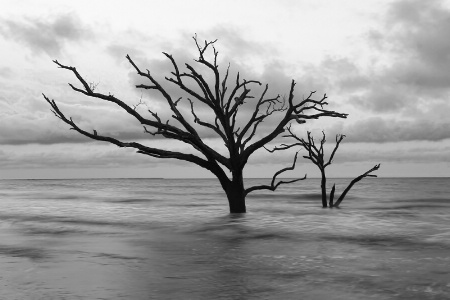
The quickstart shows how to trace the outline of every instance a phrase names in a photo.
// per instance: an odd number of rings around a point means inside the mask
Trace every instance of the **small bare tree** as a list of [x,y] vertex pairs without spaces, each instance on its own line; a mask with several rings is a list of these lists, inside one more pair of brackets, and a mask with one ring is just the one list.
[[312,161],[319,169],[321,173],[321,185],[322,205],[324,208],[328,207],[338,207],[355,183],[366,177],[377,177],[377,175],[372,175],[371,173],[379,169],[380,165],[379,163],[363,174],[353,179],[345,189],[336,202],[334,202],[335,184],[334,184],[330,193],[329,202],[327,200],[326,181],[327,181],[325,169],[330,165],[340,144],[345,137],[345,135],[341,134],[336,134],[336,144],[328,160],[325,159],[324,150],[324,145],[326,141],[325,131],[322,131],[323,137],[319,142],[320,144],[318,147],[310,131],[307,132],[307,140],[299,137],[289,127],[287,128],[288,134],[283,136],[293,138],[298,142],[291,144],[283,144],[279,147],[276,147],[272,150],[266,149],[271,152],[278,150],[285,150],[297,146],[301,147],[308,151],[308,155],[303,156],[303,157]]
[[[171,158],[190,162],[208,170],[217,177],[227,196],[231,213],[246,213],[245,196],[251,192],[258,190],[275,190],[280,184],[291,183],[305,178],[283,181],[277,181],[277,176],[286,171],[294,169],[297,158],[296,154],[292,166],[282,169],[274,174],[270,184],[244,187],[243,170],[250,156],[285,131],[286,126],[294,120],[301,124],[310,119],[317,119],[321,117],[333,117],[346,118],[347,114],[324,109],[327,104],[325,95],[319,100],[313,100],[314,91],[300,101],[294,101],[294,92],[295,82],[291,81],[288,97],[267,97],[268,85],[266,84],[257,95],[251,91],[251,86],[262,86],[258,80],[242,80],[238,72],[234,82],[228,83],[229,65],[224,75],[220,74],[217,62],[218,53],[214,46],[215,41],[206,41],[202,45],[194,35],[194,41],[197,48],[199,57],[193,61],[207,69],[210,73],[202,75],[189,63],[185,64],[185,70],[181,70],[173,56],[163,52],[174,68],[170,76],[165,78],[168,83],[175,85],[189,97],[174,99],[148,69],[144,71],[138,67],[129,55],[125,57],[138,75],[149,82],[136,85],[136,88],[155,91],[163,96],[172,115],[171,119],[164,121],[158,113],[149,109],[147,118],[113,94],[105,94],[94,91],[94,86],[84,79],[75,67],[64,65],[54,59],[54,63],[60,68],[71,71],[81,84],[81,88],[69,84],[73,90],[86,96],[116,104],[143,125],[145,133],[186,143],[196,150],[197,154],[177,152],[145,145],[139,142],[125,142],[93,130],[92,133],[79,127],[73,120],[62,112],[55,101],[43,95],[45,99],[50,105],[54,114],[74,130],[91,139],[108,142],[121,147],[136,148],[138,153],[159,158]],[[202,127],[212,131],[224,143],[228,153],[223,155],[206,144],[197,130]],[[258,126],[269,117],[276,114],[279,116],[273,128],[263,134]],[[211,120],[201,119],[196,112],[199,105],[210,111]],[[243,105],[248,102],[252,105],[252,113],[245,112],[238,115]],[[180,105],[190,109],[191,116],[182,115]],[[213,79],[207,80],[209,74]]]

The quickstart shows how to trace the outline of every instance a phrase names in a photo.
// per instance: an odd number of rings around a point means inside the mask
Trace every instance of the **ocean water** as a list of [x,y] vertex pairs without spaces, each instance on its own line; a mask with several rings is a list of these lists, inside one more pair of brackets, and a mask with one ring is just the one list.
[[[248,214],[230,215],[226,198],[217,181],[212,179],[188,180],[146,179],[26,180],[0,180],[0,299],[254,299],[450,299],[450,178],[369,178],[356,184],[338,209],[322,209],[318,179],[310,179],[281,187],[275,192],[266,191],[250,194],[247,200]],[[338,195],[350,180],[336,179]],[[262,179],[246,180],[247,185],[261,183]]]

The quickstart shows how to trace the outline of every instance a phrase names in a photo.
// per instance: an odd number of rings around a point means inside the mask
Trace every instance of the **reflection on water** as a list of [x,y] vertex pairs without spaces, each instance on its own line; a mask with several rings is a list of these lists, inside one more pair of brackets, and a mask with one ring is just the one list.
[[[249,214],[228,215],[225,197],[214,180],[34,180],[0,181],[0,298],[5,299],[450,299],[450,179],[378,179],[362,181],[342,203],[342,209],[321,209],[317,180],[309,180],[285,187],[274,193],[254,193],[248,200]],[[343,186],[346,180],[337,180]]]

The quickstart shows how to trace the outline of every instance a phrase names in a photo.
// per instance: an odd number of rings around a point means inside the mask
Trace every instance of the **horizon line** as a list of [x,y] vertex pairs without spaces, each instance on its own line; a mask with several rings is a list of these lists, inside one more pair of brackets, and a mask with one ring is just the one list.
[[[70,178],[0,178],[0,180],[94,180],[117,179],[136,179],[159,180],[218,180],[214,177],[72,177]],[[415,178],[413,179],[424,178],[450,178],[450,176],[379,176],[371,179],[397,179],[399,178],[406,179]],[[243,179],[266,179],[271,180],[273,177],[249,177]],[[330,177],[326,179],[352,179],[356,177]],[[281,177],[277,179],[294,179],[297,177]],[[314,176],[312,177],[308,177],[305,179],[320,179],[321,177]]]

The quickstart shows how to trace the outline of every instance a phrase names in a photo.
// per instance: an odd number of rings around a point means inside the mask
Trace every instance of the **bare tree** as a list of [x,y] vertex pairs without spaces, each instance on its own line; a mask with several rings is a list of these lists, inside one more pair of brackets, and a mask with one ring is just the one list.
[[[199,153],[193,154],[167,150],[145,145],[139,142],[124,142],[110,136],[101,134],[93,129],[93,133],[81,128],[61,111],[55,101],[43,95],[45,99],[51,106],[52,112],[74,130],[92,139],[111,143],[121,147],[136,148],[138,153],[160,158],[171,158],[190,162],[208,170],[217,177],[227,196],[231,213],[246,213],[245,196],[251,192],[258,190],[275,190],[279,185],[298,181],[307,177],[284,181],[277,181],[277,176],[286,171],[294,169],[297,158],[296,154],[292,166],[282,169],[274,174],[270,184],[244,187],[243,170],[251,155],[285,131],[286,126],[294,120],[301,124],[310,119],[317,119],[321,117],[333,117],[346,118],[347,114],[324,109],[327,104],[325,95],[319,100],[313,100],[314,91],[308,97],[294,103],[294,93],[295,81],[291,82],[288,97],[267,97],[268,85],[263,86],[257,96],[253,94],[251,88],[263,85],[257,80],[241,80],[238,72],[233,83],[228,82],[230,65],[229,64],[224,75],[220,75],[217,61],[218,53],[214,46],[215,41],[206,41],[202,45],[194,35],[193,39],[198,50],[199,58],[194,60],[198,66],[207,67],[208,73],[202,75],[189,63],[185,64],[185,70],[181,70],[173,56],[167,53],[162,52],[174,67],[170,77],[165,77],[166,81],[176,86],[189,96],[182,98],[174,99],[148,69],[144,71],[138,67],[129,55],[125,57],[137,73],[149,83],[136,85],[138,89],[153,90],[163,96],[172,114],[171,120],[163,120],[156,111],[148,110],[149,117],[145,117],[122,100],[111,94],[104,94],[94,91],[93,86],[82,77],[75,67],[64,65],[54,59],[54,63],[60,68],[71,71],[81,84],[80,88],[69,83],[70,87],[75,91],[90,97],[116,104],[142,124],[146,133],[182,142],[191,146]],[[223,155],[206,144],[197,130],[202,127],[210,130],[223,141],[228,153]],[[271,115],[278,115],[275,125],[268,132],[260,133],[259,125]],[[199,106],[208,109],[214,120],[200,119],[196,111]],[[238,115],[242,106],[247,102],[252,105],[252,112]],[[183,116],[179,105],[185,105],[190,108],[192,116]],[[208,75],[213,79],[207,81]]]
[[283,144],[279,147],[275,147],[273,150],[265,149],[271,152],[278,150],[285,150],[297,146],[301,147],[308,151],[308,155],[303,156],[303,157],[312,161],[319,169],[321,173],[321,185],[322,205],[324,208],[328,207],[338,207],[355,183],[366,177],[377,177],[377,175],[372,175],[371,173],[379,169],[380,165],[379,163],[363,174],[353,179],[340,196],[338,200],[334,203],[335,185],[334,184],[330,193],[329,203],[327,200],[326,181],[327,181],[325,169],[330,165],[340,144],[345,137],[345,135],[341,134],[336,134],[336,144],[328,160],[325,159],[324,150],[324,145],[326,141],[325,131],[322,131],[323,136],[319,143],[321,144],[318,146],[310,132],[307,132],[307,139],[300,138],[293,132],[290,127],[287,128],[288,134],[283,136],[294,138],[297,142],[290,144]]

